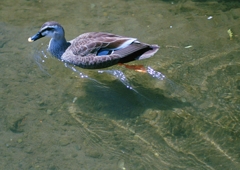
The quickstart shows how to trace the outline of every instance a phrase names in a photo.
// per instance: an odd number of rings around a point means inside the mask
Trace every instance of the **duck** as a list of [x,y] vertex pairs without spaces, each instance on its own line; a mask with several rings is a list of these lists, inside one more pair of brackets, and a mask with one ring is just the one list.
[[138,42],[137,38],[127,37],[105,32],[90,32],[84,33],[80,35],[74,39],[69,41],[66,40],[64,28],[56,21],[48,21],[43,24],[38,32],[34,35],[28,38],[28,42],[33,42],[43,37],[51,37],[47,50],[51,55],[62,61],[66,63],[72,64],[79,67],[87,69],[97,69],[106,68],[114,65],[119,63],[120,64],[127,63],[136,60],[140,60],[148,58],[152,56],[159,50],[159,46],[155,44],[152,45],[144,43]]

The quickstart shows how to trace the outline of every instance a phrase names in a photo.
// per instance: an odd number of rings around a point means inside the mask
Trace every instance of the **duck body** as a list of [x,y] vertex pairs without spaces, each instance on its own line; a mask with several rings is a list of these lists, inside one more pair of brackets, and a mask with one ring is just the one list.
[[36,41],[38,39],[46,36],[51,38],[48,47],[48,51],[55,57],[65,62],[70,63],[83,68],[91,69],[95,69],[104,68],[114,65],[118,63],[124,63],[129,62],[135,60],[139,60],[151,57],[158,51],[159,47],[158,45],[151,45],[139,42],[136,38],[126,37],[104,32],[91,32],[82,34],[70,41],[66,41],[63,27],[59,23],[52,21],[50,21],[43,24],[39,32],[27,40],[30,42]]

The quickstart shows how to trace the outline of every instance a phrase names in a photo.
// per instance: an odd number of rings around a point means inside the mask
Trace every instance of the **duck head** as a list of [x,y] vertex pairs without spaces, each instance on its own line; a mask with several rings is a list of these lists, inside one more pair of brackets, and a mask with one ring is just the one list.
[[31,42],[35,41],[41,38],[47,36],[45,37],[49,37],[53,39],[58,40],[65,39],[65,35],[63,27],[58,23],[54,21],[51,21],[44,23],[37,34],[33,35],[33,36],[28,38],[28,41]]

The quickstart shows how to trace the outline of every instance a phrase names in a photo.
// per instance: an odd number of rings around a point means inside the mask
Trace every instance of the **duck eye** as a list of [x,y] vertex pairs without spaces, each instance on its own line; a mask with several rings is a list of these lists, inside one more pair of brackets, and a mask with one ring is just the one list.
[[47,28],[43,31],[53,31],[55,29],[53,28]]
[[48,27],[46,28],[41,30],[42,33],[47,32],[45,33],[50,32],[51,32],[55,29],[54,28]]
[[54,28],[47,27],[49,28],[46,28],[42,30],[41,31],[41,35],[44,36],[48,35],[49,34],[54,31]]

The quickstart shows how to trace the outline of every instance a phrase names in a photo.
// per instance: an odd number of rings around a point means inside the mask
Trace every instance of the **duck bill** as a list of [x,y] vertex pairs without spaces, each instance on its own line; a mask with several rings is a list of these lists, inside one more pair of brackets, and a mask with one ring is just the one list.
[[39,32],[37,34],[33,35],[33,36],[28,38],[28,41],[31,42],[36,41],[36,40],[41,38],[45,36],[41,36],[43,35]]

